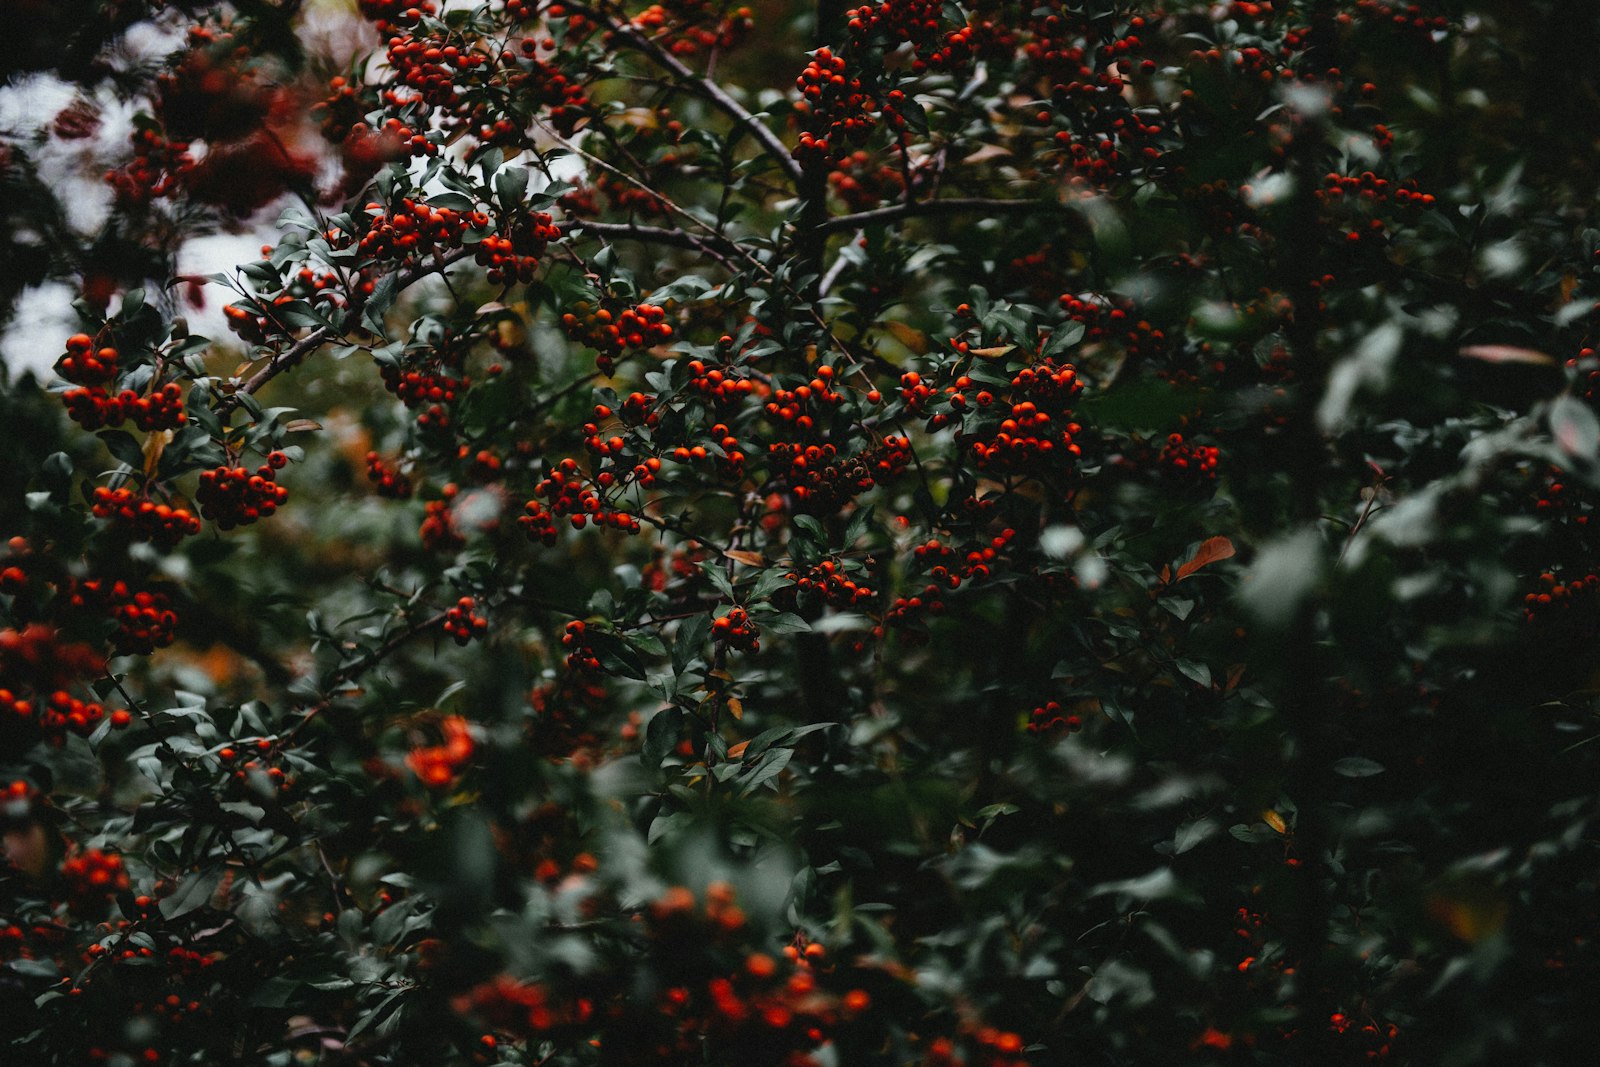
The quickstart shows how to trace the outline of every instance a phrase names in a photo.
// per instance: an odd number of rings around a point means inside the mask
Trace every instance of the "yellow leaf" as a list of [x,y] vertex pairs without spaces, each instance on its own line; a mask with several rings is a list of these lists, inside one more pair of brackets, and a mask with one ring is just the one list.
[[765,561],[760,554],[744,550],[728,549],[723,553],[726,557],[749,566],[762,566]]
[[727,706],[730,713],[736,720],[742,720],[743,712],[742,701],[734,697],[730,697],[727,701]]
[[1268,809],[1263,811],[1261,817],[1264,822],[1280,835],[1287,834],[1287,825],[1284,819],[1274,810]]
[[931,349],[928,337],[924,332],[915,329],[904,323],[898,322],[889,322],[884,326],[892,336],[903,345],[917,355],[925,354]]
[[166,430],[156,433],[151,433],[146,439],[144,445],[144,473],[147,478],[154,476],[161,456],[167,444],[173,440],[174,434],[172,430]]
[[1507,902],[1487,887],[1463,887],[1450,892],[1435,892],[1430,894],[1426,904],[1429,915],[1462,941],[1476,943],[1496,934],[1504,927],[1509,911]]

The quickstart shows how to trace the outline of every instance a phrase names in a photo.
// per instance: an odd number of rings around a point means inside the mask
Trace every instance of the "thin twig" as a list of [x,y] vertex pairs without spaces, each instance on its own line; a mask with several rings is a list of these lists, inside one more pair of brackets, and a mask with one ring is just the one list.
[[818,229],[823,232],[857,229],[876,223],[914,217],[967,212],[986,212],[992,214],[1006,214],[1025,213],[1055,209],[1064,209],[1064,205],[1054,201],[987,198],[946,198],[936,200],[912,201],[830,218],[818,224]]

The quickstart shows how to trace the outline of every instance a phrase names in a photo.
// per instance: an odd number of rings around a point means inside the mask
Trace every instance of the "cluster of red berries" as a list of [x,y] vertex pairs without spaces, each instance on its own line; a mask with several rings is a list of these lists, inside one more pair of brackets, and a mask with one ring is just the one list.
[[832,606],[843,609],[860,606],[876,599],[878,593],[869,586],[857,581],[847,569],[839,563],[831,559],[822,561],[805,571],[791,572],[786,576],[798,593],[814,593]]
[[[468,229],[486,229],[489,224],[489,215],[477,210],[465,212],[404,198],[394,210],[386,212],[381,204],[369,203],[366,209],[371,217],[368,228],[357,244],[360,254],[367,259],[398,262],[417,262],[433,254],[461,247]],[[349,238],[340,233],[343,242]]]
[[77,385],[89,387],[103,385],[113,379],[117,375],[119,355],[117,348],[106,346],[96,349],[94,341],[89,335],[80,333],[68,338],[66,345],[66,354],[56,364],[57,371],[63,379]]
[[314,303],[323,302],[338,308],[348,304],[343,292],[344,283],[333,271],[316,271],[309,267],[304,267],[290,277],[285,293],[290,297],[304,299]]
[[358,0],[358,6],[362,16],[373,23],[380,32],[388,32],[396,25],[413,25],[424,18],[433,16],[438,9],[432,0]]
[[463,596],[446,612],[443,624],[444,632],[459,645],[466,646],[474,637],[481,637],[488,631],[488,622],[485,617],[477,613],[475,597]]
[[424,518],[419,529],[419,536],[424,546],[431,551],[438,552],[456,550],[466,543],[454,520],[453,504],[460,488],[453,483],[443,486],[443,498],[426,502]]
[[929,1043],[925,1063],[931,1067],[1028,1067],[1028,1061],[1020,1055],[1026,1045],[1019,1034],[990,1026],[967,1026],[965,1036],[971,1046],[964,1056],[957,1053],[955,1042],[946,1037],[938,1037]]
[[[44,740],[58,746],[68,732],[87,737],[94,732],[107,717],[107,711],[101,704],[76,698],[65,690],[57,689],[33,700],[10,689],[0,689],[0,716],[13,724],[30,725],[37,728]],[[119,728],[128,724],[132,718],[125,709],[117,709],[110,713],[112,725]]]
[[[551,125],[566,136],[572,134],[588,112],[590,103],[586,89],[554,64],[538,58],[536,53],[542,47],[549,50],[554,48],[554,41],[548,38],[542,41],[526,37],[519,46],[519,55],[506,50],[500,59],[509,72],[506,77],[507,88],[521,99],[527,100],[543,109]],[[569,28],[568,45],[574,39]]]
[[632,18],[631,23],[635,29],[652,37],[663,37],[671,54],[686,58],[709,51],[725,52],[741,43],[754,27],[754,16],[751,7],[740,7],[721,15],[708,0],[666,0],[651,5]]
[[1574,484],[1560,468],[1552,467],[1546,481],[1540,488],[1534,506],[1536,512],[1548,516],[1559,517],[1560,521],[1580,527],[1587,527],[1596,505],[1594,492],[1581,484]]
[[1016,54],[1019,38],[1007,19],[998,20],[973,12],[967,23],[947,31],[944,35],[918,44],[911,66],[912,72],[920,74],[930,70],[957,72],[968,70],[981,58],[1003,61]]
[[[407,156],[415,158],[436,155],[440,147],[424,133],[391,116],[376,129],[360,121],[355,122],[342,137],[340,147],[348,172],[343,190],[360,185],[360,178],[385,164]],[[325,134],[329,132],[330,126],[325,125]]]
[[760,630],[743,607],[733,607],[724,615],[714,619],[712,625],[712,636],[714,640],[724,642],[733,649],[750,652],[759,651],[759,638]]
[[167,139],[152,128],[139,128],[130,135],[135,157],[122,167],[108,171],[104,176],[107,183],[111,185],[117,205],[122,209],[137,209],[148,205],[153,201],[170,195],[178,188],[178,175],[193,168],[194,162],[186,143]]
[[561,644],[567,650],[566,667],[570,674],[595,677],[601,673],[602,666],[596,652],[588,640],[587,625],[583,620],[573,620],[566,624]]
[[285,453],[275,451],[268,455],[267,462],[252,473],[242,466],[215,468],[201,473],[195,498],[204,516],[214,522],[223,531],[271,516],[288,498],[288,489],[276,484],[276,472],[288,462]]
[[518,517],[518,523],[530,541],[541,543],[548,547],[552,547],[557,543],[558,533],[555,515],[538,500],[531,500],[526,502],[523,515]]
[[[601,422],[613,417],[615,413],[608,405],[600,404],[593,409],[593,421],[583,424],[584,442],[586,449],[598,458],[619,457],[627,449],[628,440],[619,434],[601,435]],[[624,401],[621,421],[626,425],[654,428],[660,424],[660,414],[652,409],[654,398],[639,392],[634,392]],[[654,475],[660,468],[660,460],[652,457],[650,461],[635,466],[633,475],[642,484],[653,485]],[[603,488],[609,488],[616,480],[616,474],[603,470],[596,482]]]
[[475,254],[475,262],[487,268],[486,277],[490,284],[528,283],[534,279],[539,261],[549,242],[559,238],[560,232],[548,213],[533,212],[525,215],[500,234],[490,234],[483,237]]
[[[607,509],[602,500],[582,474],[575,459],[567,458],[562,460],[542,479],[535,485],[535,493],[545,501],[550,512],[557,516],[566,516],[574,529],[583,529],[588,522],[601,527],[608,527],[627,533],[638,533],[641,527],[637,519],[623,512]],[[536,513],[530,511],[528,516],[533,517]]]
[[[594,1006],[591,998],[575,996],[563,999],[543,984],[519,981],[504,973],[454,998],[451,1005],[457,1013],[474,1015],[499,1030],[521,1035],[543,1034],[558,1027],[585,1023],[593,1016]],[[499,1043],[492,1033],[480,1038],[482,1048],[492,1051]]]
[[276,337],[286,336],[288,332],[282,324],[267,316],[240,304],[236,303],[224,306],[223,311],[228,327],[244,341],[250,344],[259,345],[265,344],[269,336]]
[[911,445],[908,437],[891,435],[875,446],[856,456],[838,458],[836,447],[830,443],[803,446],[785,442],[776,442],[769,446],[769,460],[784,467],[773,471],[775,480],[787,482],[796,512],[820,516],[836,513],[861,494],[877,484],[889,481],[904,472],[911,459]]
[[[704,908],[697,908],[694,894],[681,886],[669,889],[645,914],[646,929],[664,987],[652,1002],[638,1006],[651,1017],[632,1021],[637,1032],[631,1059],[678,1063],[700,1059],[708,1039],[740,1060],[803,1067],[817,1063],[812,1054],[842,1022],[871,1008],[872,996],[857,987],[838,993],[826,988],[834,968],[823,945],[799,935],[777,956],[748,947],[749,926],[730,886],[715,882],[706,888]],[[709,949],[721,958],[704,960]]]
[[63,860],[60,870],[70,907],[78,913],[94,914],[103,912],[114,894],[129,889],[130,880],[121,855],[98,848],[92,848],[74,853]]
[[[1329,212],[1342,207],[1348,211],[1359,207],[1369,212],[1390,203],[1404,209],[1425,209],[1435,207],[1435,195],[1421,192],[1414,180],[1394,181],[1379,177],[1370,170],[1357,175],[1342,175],[1334,171],[1327,174],[1321,187],[1314,192],[1318,203]],[[1351,223],[1345,234],[1346,242],[1353,243],[1383,236],[1388,230],[1381,218],[1369,217]]]
[[880,35],[896,42],[917,42],[927,40],[937,33],[940,27],[943,11],[941,0],[886,0],[879,3],[862,6],[846,12],[847,29],[858,42],[865,43],[872,35]]
[[445,716],[439,724],[441,744],[415,747],[406,755],[406,764],[423,784],[434,789],[447,787],[455,781],[461,769],[472,757],[475,747],[468,722],[462,716]]
[[686,366],[689,375],[687,387],[718,406],[733,406],[758,389],[757,383],[747,376],[737,373],[734,368],[708,367],[704,360],[692,359]]
[[721,452],[714,452],[703,444],[675,447],[671,454],[673,459],[680,463],[689,464],[715,458],[720,476],[726,479],[737,480],[743,477],[747,457],[740,447],[740,442],[727,424],[718,422],[712,425],[709,431],[710,439]]
[[1169,474],[1185,480],[1206,481],[1215,479],[1221,450],[1214,446],[1197,445],[1186,441],[1183,435],[1175,432],[1169,435],[1157,458],[1159,465]]
[[19,630],[8,628],[0,630],[0,676],[12,685],[29,686],[42,691],[69,685],[81,679],[101,675],[106,668],[104,657],[88,644],[63,640],[54,627],[36,621]]
[[765,414],[776,422],[791,425],[805,433],[816,428],[816,418],[831,408],[836,408],[843,403],[845,395],[832,387],[836,373],[833,367],[824,365],[817,368],[815,375],[811,380],[792,389],[774,389],[764,406]]
[[262,797],[288,793],[294,787],[294,779],[284,767],[284,751],[271,738],[259,738],[252,741],[237,741],[223,746],[216,752],[228,786],[234,795]]
[[1371,1060],[1385,1059],[1391,1054],[1393,1042],[1399,1035],[1399,1027],[1392,1023],[1382,1024],[1372,1019],[1358,1025],[1356,1020],[1341,1012],[1330,1014],[1329,1031],[1343,1035],[1348,1034],[1360,1041],[1364,1048],[1366,1059]]
[[608,375],[614,372],[616,360],[628,349],[639,350],[663,344],[673,336],[672,327],[666,323],[665,308],[644,302],[614,314],[607,308],[594,306],[587,301],[580,301],[560,319],[568,337],[597,351],[596,363],[601,372]]
[[1132,358],[1152,358],[1160,356],[1166,347],[1166,333],[1146,319],[1138,317],[1132,302],[1124,298],[1099,294],[1062,294],[1058,302],[1068,319],[1085,327],[1084,344],[1103,341],[1118,345]]
[[150,432],[179,428],[186,423],[182,388],[177,382],[171,382],[143,397],[132,390],[124,390],[114,395],[99,387],[88,387],[68,391],[61,397],[71,419],[88,430],[117,425],[131,419],[140,430]]
[[409,499],[415,490],[409,477],[395,466],[388,463],[375,451],[369,451],[365,457],[368,478],[374,485],[376,493],[382,497],[394,499]]
[[1450,27],[1448,18],[1442,15],[1430,15],[1425,12],[1422,5],[1417,3],[1401,4],[1392,0],[1356,0],[1356,11],[1360,16],[1408,33],[1423,41],[1432,42],[1434,33],[1441,33]]
[[120,655],[148,655],[156,649],[170,645],[174,640],[178,617],[170,606],[170,600],[166,593],[147,589],[134,590],[123,580],[86,579],[75,584],[67,596],[68,605],[77,609],[89,609],[106,614],[115,622],[117,628],[111,638],[113,650]]
[[1107,121],[1108,129],[1083,136],[1068,130],[1058,130],[1054,136],[1055,141],[1064,147],[1076,175],[1091,185],[1105,187],[1123,177],[1139,162],[1150,163],[1160,158],[1163,151],[1153,142],[1165,129],[1160,122],[1146,122],[1136,112]]
[[1523,597],[1524,618],[1530,623],[1576,618],[1580,620],[1585,631],[1600,625],[1600,576],[1591,573],[1566,581],[1560,580],[1554,573],[1546,572],[1539,576],[1537,589]]
[[1045,360],[1020,370],[1011,380],[1012,396],[1001,420],[994,428],[963,435],[980,469],[1022,473],[1070,466],[1082,450],[1073,440],[1083,429],[1071,419],[1074,402],[1082,387],[1074,367]]
[[657,545],[652,559],[642,567],[641,581],[642,587],[658,592],[664,592],[671,586],[677,583],[692,581],[702,574],[699,564],[705,560],[704,550],[694,545],[674,547],[669,554],[662,546]]
[[[804,166],[829,167],[868,136],[876,124],[877,101],[865,90],[860,79],[849,75],[845,58],[824,47],[817,50],[795,82],[802,98],[794,104],[801,123],[798,143],[791,154]],[[888,99],[897,105],[904,97],[899,90],[891,90]]]
[[906,184],[905,177],[901,170],[893,166],[874,163],[872,155],[864,150],[857,150],[845,156],[835,164],[828,174],[828,183],[834,194],[852,211],[868,210],[886,202],[894,202],[903,198]]
[[1075,714],[1062,714],[1063,710],[1059,702],[1051,700],[1030,710],[1026,728],[1031,733],[1078,732],[1083,724],[1081,717]]
[[[456,99],[459,83],[469,80],[474,72],[490,64],[489,56],[411,33],[392,35],[387,42],[387,59],[394,73],[389,83],[402,85],[416,93],[414,98],[432,106],[449,107]],[[391,104],[401,106],[410,102],[391,90],[385,95]]]
[[115,527],[131,540],[146,541],[163,550],[171,550],[185,537],[197,534],[201,528],[200,521],[187,508],[155,503],[143,495],[125,487],[114,489],[96,487],[92,495],[91,510],[96,517],[110,520]]
[[1001,552],[1005,550],[1015,536],[1015,530],[1006,528],[985,543],[970,547],[964,554],[952,549],[936,538],[914,548],[913,554],[916,564],[927,568],[928,582],[920,593],[896,598],[883,617],[883,625],[905,627],[926,616],[942,614],[945,609],[944,594],[958,588],[965,582],[988,579]]
[[[645,217],[666,217],[673,213],[668,201],[653,191],[650,186],[659,187],[666,176],[663,172],[669,164],[659,161],[655,166],[647,169],[643,182],[636,183],[614,175],[608,171],[601,171],[593,176],[594,189],[606,197],[612,209],[617,213]],[[669,153],[667,159],[677,159],[676,154]]]
[[468,377],[455,378],[439,370],[417,369],[403,370],[391,364],[385,364],[379,369],[385,387],[411,409],[420,411],[417,418],[418,426],[425,430],[444,430],[451,424],[448,408],[471,383]]

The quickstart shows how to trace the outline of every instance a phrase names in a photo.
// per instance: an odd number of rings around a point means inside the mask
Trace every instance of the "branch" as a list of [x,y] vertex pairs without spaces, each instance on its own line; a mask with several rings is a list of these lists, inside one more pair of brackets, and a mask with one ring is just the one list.
[[756,139],[791,180],[797,183],[801,180],[802,170],[790,151],[776,135],[749,111],[713,81],[696,73],[675,56],[628,24],[583,5],[568,3],[568,9],[579,11],[605,25],[617,36],[625,40],[670,72],[729,116]]
[[[314,330],[271,359],[234,392],[222,398],[216,409],[218,415],[226,415],[241,403],[242,395],[253,395],[279,374],[292,367],[307,355],[335,337],[337,331],[325,325]],[[442,270],[475,253],[474,247],[456,249],[426,265],[419,265],[401,274],[395,289],[396,295],[423,278]],[[351,317],[360,310],[364,301],[353,301],[345,314]]]
[[[423,620],[413,623],[392,636],[377,648],[338,669],[329,677],[326,688],[331,691],[349,682],[381,663],[415,637],[442,625],[448,615],[448,611],[441,611]],[[305,714],[287,733],[286,738],[291,740],[311,721],[331,706],[335,698],[331,694],[306,707]]]
[[912,217],[969,212],[983,212],[991,214],[1018,214],[1062,208],[1056,201],[977,198],[947,198],[943,199],[896,204],[847,215],[833,217],[819,224],[817,228],[823,232],[856,229],[875,223]]
[[577,219],[558,223],[559,228],[575,236],[586,234],[661,244],[705,252],[709,245],[716,244],[732,252],[732,243],[717,239],[701,239],[682,230],[625,223],[599,222]]

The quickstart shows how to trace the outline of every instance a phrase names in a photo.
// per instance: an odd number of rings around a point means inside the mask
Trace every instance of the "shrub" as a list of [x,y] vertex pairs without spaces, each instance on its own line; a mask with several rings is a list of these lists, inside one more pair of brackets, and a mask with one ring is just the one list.
[[[368,36],[337,65],[295,42],[301,5],[110,5],[54,67],[81,97],[34,141],[14,136],[2,162],[25,219],[6,257],[48,274],[76,257],[81,332],[63,341],[50,398],[27,377],[7,385],[0,607],[0,1011],[16,1062],[47,1064],[1111,1064],[1578,1063],[1590,1047],[1597,910],[1595,661],[1599,231],[1593,228],[1596,15],[1567,2],[1328,2],[768,5],[360,2]],[[110,161],[111,220],[85,247],[144,250],[123,258],[76,254],[37,159],[92,127],[114,87],[139,105],[124,157]],[[250,225],[269,204],[282,213],[260,258],[204,280],[178,274],[175,256],[193,236]],[[226,339],[192,333],[171,293],[225,303]],[[150,68],[126,59],[147,40],[182,43]]]

